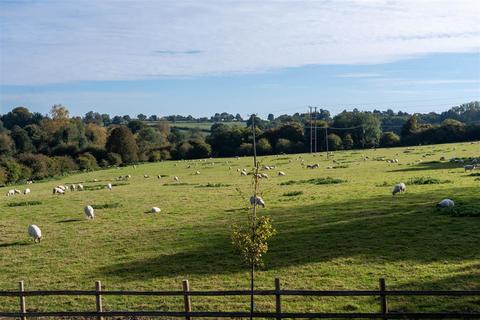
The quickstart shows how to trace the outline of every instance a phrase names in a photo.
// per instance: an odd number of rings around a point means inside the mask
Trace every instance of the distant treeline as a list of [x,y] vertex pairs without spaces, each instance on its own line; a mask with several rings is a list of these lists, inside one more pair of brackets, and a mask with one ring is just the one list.
[[236,121],[243,121],[242,117],[225,113],[217,114],[205,121],[213,122],[209,134],[203,129],[176,128],[169,125],[173,117],[178,121],[201,121],[192,117],[170,116],[162,117],[139,115],[136,120],[127,116],[113,116],[89,111],[84,117],[70,117],[68,109],[61,105],[54,105],[48,116],[30,112],[26,107],[18,107],[0,117],[0,184],[12,183],[24,180],[45,178],[80,170],[93,170],[99,167],[120,166],[139,162],[175,159],[194,159],[215,156],[238,156],[253,154],[252,121],[256,123],[257,149],[259,155],[309,152],[311,127],[316,125],[317,150],[321,151],[346,149],[426,144],[480,140],[480,105],[478,101],[458,106],[440,114],[434,113],[412,115],[404,112],[383,111],[363,112],[357,110],[345,111],[333,117],[323,108],[316,115],[300,114],[275,116],[271,114],[265,119],[251,117],[241,125],[230,125]]

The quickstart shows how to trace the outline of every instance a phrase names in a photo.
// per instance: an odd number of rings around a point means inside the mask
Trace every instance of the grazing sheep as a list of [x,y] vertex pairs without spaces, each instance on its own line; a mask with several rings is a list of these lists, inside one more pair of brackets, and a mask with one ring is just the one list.
[[92,206],[89,205],[84,208],[84,212],[88,220],[89,219],[94,219],[94,210]]
[[161,175],[157,175],[157,179],[161,179]]
[[31,238],[33,238],[34,242],[37,243],[37,241],[40,242],[42,238],[42,233],[40,229],[37,225],[36,225],[33,224],[28,226],[28,233]]
[[146,174],[144,174],[144,178],[148,178],[150,177]]
[[455,205],[453,200],[449,199],[444,199],[442,200],[438,203],[437,203],[436,207],[439,208],[453,207]]
[[27,182],[26,180],[26,184],[33,184],[33,181],[32,180],[28,180]]
[[242,171],[240,172],[241,176],[246,176],[249,174],[245,171]]
[[278,174],[278,176],[285,176],[285,173],[283,171],[279,171]]
[[464,168],[465,172],[470,171],[472,171],[476,169],[476,165],[472,164],[474,165],[465,165]]
[[400,184],[396,184],[393,189],[392,194],[393,196],[398,193],[402,193],[406,192],[406,185],[403,183],[398,183]]
[[77,184],[77,188],[79,191],[83,191],[84,190],[84,186],[81,184]]
[[107,189],[112,190],[112,184],[110,183],[109,182],[106,186]]
[[151,209],[151,213],[157,213],[161,212],[161,209],[157,207],[152,207]]
[[179,177],[178,176],[174,176],[174,181],[178,182],[179,181]]
[[21,191],[18,189],[14,189],[14,193],[17,194],[21,194]]
[[56,187],[54,187],[53,190],[53,194],[65,194],[65,191],[63,189]]
[[75,191],[76,189],[75,183],[74,185],[73,183],[70,187],[70,188],[71,191]]
[[196,173],[196,175],[200,175],[200,171],[196,171],[195,175]]
[[255,205],[262,206],[264,209],[265,207],[265,203],[263,199],[261,197],[257,196],[252,196],[250,199],[250,204],[252,205],[257,204]]
[[14,189],[10,189],[6,194],[6,196],[14,196],[15,192]]
[[261,178],[269,179],[268,178],[270,177],[265,173],[260,173]]
[[28,188],[27,187],[24,191],[24,195],[30,194],[31,190]]

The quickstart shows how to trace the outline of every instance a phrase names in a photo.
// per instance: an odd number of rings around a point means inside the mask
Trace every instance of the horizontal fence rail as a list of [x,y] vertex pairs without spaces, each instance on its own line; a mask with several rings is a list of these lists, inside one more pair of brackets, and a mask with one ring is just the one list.
[[[379,280],[379,290],[285,290],[280,288],[280,281],[277,277],[274,290],[257,290],[191,291],[188,280],[183,280],[181,291],[139,291],[103,290],[100,280],[95,283],[95,290],[41,290],[29,291],[25,290],[23,281],[19,282],[19,291],[0,291],[0,297],[19,297],[19,312],[6,312],[0,311],[0,317],[17,318],[24,320],[35,317],[95,317],[99,320],[103,320],[106,317],[158,317],[162,316],[169,317],[180,317],[190,320],[196,317],[219,318],[267,318],[284,319],[288,318],[297,319],[301,318],[344,319],[480,319],[480,304],[478,311],[472,312],[393,312],[388,310],[388,296],[421,296],[480,297],[480,290],[438,290],[434,291],[404,290],[387,290],[384,278]],[[363,313],[345,312],[337,313],[315,312],[282,312],[282,296],[308,296],[331,297],[362,297],[371,296],[379,298],[380,313]],[[206,297],[219,296],[252,296],[270,296],[275,297],[275,311],[270,312],[242,311],[228,312],[218,311],[193,311],[191,297],[200,296]],[[102,296],[183,296],[183,311],[107,311],[103,310]],[[26,298],[37,296],[95,296],[95,311],[27,311]]]

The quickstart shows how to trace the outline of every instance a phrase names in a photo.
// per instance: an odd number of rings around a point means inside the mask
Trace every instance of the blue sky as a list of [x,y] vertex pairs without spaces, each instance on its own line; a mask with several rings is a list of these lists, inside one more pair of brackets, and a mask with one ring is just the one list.
[[443,111],[454,105],[480,98],[480,26],[477,21],[480,10],[480,1],[266,1],[261,3],[245,1],[46,1],[0,1],[0,111],[4,113],[16,106],[23,105],[45,114],[53,104],[60,103],[67,106],[73,115],[80,115],[92,110],[103,113],[135,115],[139,113],[160,115],[177,114],[207,116],[223,111],[245,115],[254,112],[264,115],[303,112],[311,105],[327,108],[335,114],[346,108],[401,110],[411,112]]

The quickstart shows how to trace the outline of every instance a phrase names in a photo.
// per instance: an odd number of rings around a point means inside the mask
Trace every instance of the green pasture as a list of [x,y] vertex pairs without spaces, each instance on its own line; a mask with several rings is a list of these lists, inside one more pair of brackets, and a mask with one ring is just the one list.
[[[259,212],[271,216],[277,234],[270,242],[264,268],[257,272],[256,285],[257,289],[272,289],[276,276],[281,279],[282,287],[288,289],[378,289],[378,278],[385,277],[389,289],[480,289],[480,170],[465,173],[463,164],[448,162],[450,158],[480,157],[480,143],[455,144],[334,152],[328,159],[325,153],[260,157],[261,165],[276,166],[261,183],[260,188],[267,207]],[[0,290],[16,290],[20,280],[24,280],[26,290],[67,289],[93,289],[95,280],[101,280],[106,290],[180,290],[182,279],[188,279],[192,290],[249,289],[248,271],[231,245],[231,225],[245,220],[252,186],[251,176],[241,176],[237,169],[252,170],[252,157],[152,163],[71,175],[57,180],[0,188]],[[288,297],[283,300],[283,311],[374,312],[379,310],[378,301],[373,298]],[[391,298],[390,311],[480,311],[480,298],[411,298]],[[105,310],[182,310],[183,298],[105,297]],[[94,297],[27,298],[27,309],[40,311],[67,310],[94,310]],[[233,311],[248,310],[248,297],[192,297],[194,311]],[[68,192],[64,195],[52,195],[54,185],[80,183],[88,187],[85,191]],[[458,204],[456,213],[437,210],[434,205],[443,198],[451,198]],[[28,224],[37,224],[45,236],[39,245],[28,239]],[[0,311],[18,311],[18,299],[0,298]],[[257,299],[257,311],[274,311],[274,297]],[[82,212],[85,205],[96,205],[95,220],[87,220]],[[394,183],[407,183],[407,192],[393,197],[391,191]],[[27,186],[33,191],[28,195],[3,196],[13,187],[24,190]],[[319,169],[305,169],[301,160],[306,164],[319,163]],[[163,211],[155,215],[147,212],[155,205]],[[116,181],[117,176],[132,175],[128,181]],[[112,191],[102,188],[108,183],[114,184]],[[387,163],[387,159],[398,159],[400,163]],[[286,176],[277,176],[279,170],[285,172]],[[173,176],[178,176],[180,181],[174,183]]]

